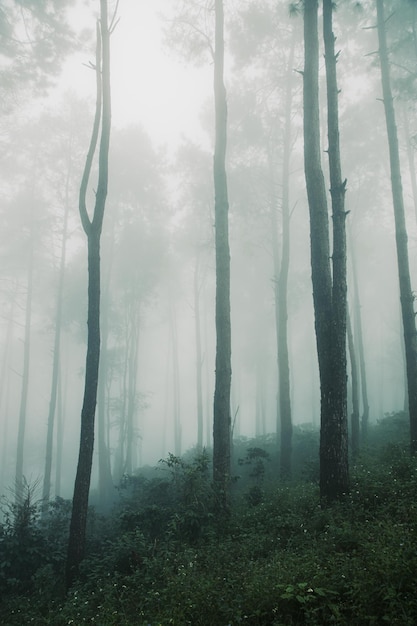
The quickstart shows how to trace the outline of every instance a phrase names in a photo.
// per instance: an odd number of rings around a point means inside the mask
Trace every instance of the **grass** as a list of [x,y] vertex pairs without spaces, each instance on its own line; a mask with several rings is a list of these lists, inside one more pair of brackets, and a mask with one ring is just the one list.
[[[153,626],[164,625],[223,626],[243,624],[273,626],[339,624],[353,626],[389,624],[405,626],[417,623],[417,597],[415,593],[417,574],[417,461],[409,457],[401,437],[396,444],[391,444],[394,416],[376,430],[375,441],[351,469],[351,490],[343,500],[327,508],[320,507],[317,483],[304,477],[285,485],[274,482],[267,456],[259,453],[251,471],[237,481],[230,520],[222,525],[211,514],[208,464],[200,459],[168,459],[170,472],[166,478],[133,479],[119,507],[106,517],[95,516],[89,539],[89,556],[83,563],[81,579],[66,597],[62,592],[63,557],[50,561],[45,551],[45,532],[49,532],[49,553],[62,554],[62,503],[47,529],[40,527],[35,511],[27,532],[32,534],[32,577],[8,579],[7,567],[0,568],[3,600],[0,606],[0,622],[6,626],[17,624],[98,624],[102,626]],[[13,525],[3,528],[0,546],[4,549],[13,533]],[[259,457],[269,469],[259,472]],[[257,489],[257,498],[248,497],[255,485]]]

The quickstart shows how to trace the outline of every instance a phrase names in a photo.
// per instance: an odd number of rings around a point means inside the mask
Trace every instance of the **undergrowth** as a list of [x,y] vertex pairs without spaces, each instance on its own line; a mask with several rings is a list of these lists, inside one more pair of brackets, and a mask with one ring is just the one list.
[[0,623],[6,626],[29,624],[124,626],[192,625],[197,626],[223,626],[244,624],[274,626],[339,624],[353,626],[389,624],[405,626],[417,623],[417,597],[414,590],[417,577],[417,461],[409,457],[403,436],[391,437],[398,416],[390,416],[375,429],[374,441],[351,468],[351,490],[343,500],[327,508],[320,507],[314,467],[289,484],[273,482],[270,469],[275,465],[272,447],[262,446],[261,441],[238,443],[235,470],[241,477],[236,478],[231,518],[225,523],[214,518],[209,459],[205,453],[180,459],[171,454],[153,475],[129,477],[120,488],[120,502],[108,516],[91,513],[88,556],[83,563],[79,581],[66,596],[63,591],[63,578],[68,502],[56,501],[45,520],[32,500],[23,527],[17,510],[9,508],[0,530]]

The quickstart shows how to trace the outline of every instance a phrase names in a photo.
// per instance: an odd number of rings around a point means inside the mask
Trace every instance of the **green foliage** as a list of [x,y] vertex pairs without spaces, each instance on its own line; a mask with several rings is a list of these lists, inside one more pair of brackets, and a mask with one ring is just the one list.
[[[26,554],[31,576],[8,588],[0,606],[0,622],[11,626],[25,623],[61,625],[91,623],[132,626],[182,625],[207,626],[248,624],[256,626],[385,624],[411,625],[417,622],[417,601],[413,584],[417,576],[417,460],[410,457],[403,443],[392,438],[392,430],[400,416],[388,416],[369,433],[378,443],[367,451],[352,469],[350,493],[343,500],[325,508],[320,507],[317,483],[299,480],[282,486],[267,479],[256,465],[261,460],[267,475],[273,462],[262,442],[251,442],[239,468],[246,471],[244,488],[236,490],[228,526],[222,529],[211,516],[212,500],[210,469],[206,453],[181,459],[170,454],[158,470],[126,479],[120,490],[120,504],[107,519],[90,514],[89,557],[83,562],[80,579],[67,596],[60,596],[56,581],[59,571],[50,558],[51,546],[58,560],[62,558],[65,542],[57,540],[66,525],[68,503],[58,501],[52,508],[48,522],[42,523],[35,508],[29,516],[22,511],[1,526],[2,537],[17,531],[15,520],[26,520],[21,529],[37,541],[38,568]],[[247,498],[248,487],[262,484],[262,499],[255,504]],[[10,555],[19,547],[10,545]]]

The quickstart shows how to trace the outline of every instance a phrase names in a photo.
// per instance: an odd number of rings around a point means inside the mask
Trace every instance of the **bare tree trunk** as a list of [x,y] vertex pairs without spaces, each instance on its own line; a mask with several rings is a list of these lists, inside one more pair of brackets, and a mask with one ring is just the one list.
[[138,364],[139,348],[139,305],[134,298],[132,300],[129,314],[130,320],[130,324],[129,341],[126,347],[128,354],[128,377],[126,427],[126,449],[125,472],[130,476],[133,472],[133,460],[135,453],[137,438],[137,431],[135,421],[138,406],[137,387]]
[[181,456],[182,450],[181,406],[180,381],[179,353],[178,346],[178,337],[177,320],[174,299],[173,301],[174,296],[171,292],[169,295],[169,315],[170,335],[172,350],[172,380],[173,402],[173,408],[171,413],[173,416],[174,438],[174,447],[176,456]]
[[291,126],[293,75],[293,64],[295,44],[295,32],[294,30],[291,46],[287,70],[284,143],[282,182],[283,195],[282,200],[282,255],[275,304],[277,311],[277,347],[279,378],[279,403],[281,438],[280,471],[282,480],[291,478],[292,452],[292,436],[293,432],[290,387],[290,372],[288,342],[288,281],[290,257],[290,218],[289,195],[290,164],[291,152]]
[[341,496],[348,488],[346,348],[346,250],[344,237],[345,215],[343,202],[345,186],[341,181],[338,136],[337,93],[334,47],[331,19],[331,2],[324,0],[324,31],[326,54],[326,71],[328,87],[328,125],[330,172],[333,215],[333,281],[330,264],[329,226],[326,191],[321,164],[318,82],[319,49],[317,16],[318,10],[318,0],[306,0],[304,23],[305,53],[304,82],[304,161],[310,217],[311,260],[316,336],[321,389],[320,481],[320,494],[323,501],[331,501]]
[[114,487],[111,470],[111,462],[108,438],[107,433],[108,423],[107,425],[108,409],[107,404],[109,400],[106,396],[106,391],[109,384],[111,385],[108,358],[108,334],[109,336],[108,324],[110,300],[109,294],[110,288],[110,281],[112,269],[114,244],[114,237],[111,235],[110,246],[110,250],[108,254],[108,263],[102,296],[101,315],[101,339],[102,343],[100,359],[99,372],[97,404],[98,465],[98,480],[99,500],[102,507],[106,507],[111,502],[114,491]]
[[62,462],[64,437],[64,417],[63,410],[65,403],[67,383],[66,376],[64,382],[62,379],[62,368],[61,366],[58,376],[57,405],[57,418],[56,441],[56,456],[55,479],[55,495],[61,495]]
[[200,303],[200,287],[199,282],[200,256],[197,251],[196,257],[194,273],[193,289],[194,293],[194,306],[195,326],[196,348],[196,397],[197,419],[197,445],[198,449],[202,449],[203,445],[203,430],[204,426],[203,417],[202,379],[202,365],[203,367],[201,340],[201,326]]
[[359,399],[358,376],[355,347],[354,342],[351,320],[348,311],[347,316],[347,330],[348,344],[351,368],[351,381],[352,403],[351,426],[351,438],[352,456],[354,459],[358,456],[360,447],[360,432],[359,409]]
[[[66,583],[68,589],[77,577],[80,563],[84,556],[85,548],[87,515],[94,442],[94,426],[97,395],[99,362],[100,356],[100,242],[108,184],[108,158],[111,120],[110,71],[110,35],[107,14],[107,0],[100,0],[100,22],[97,28],[97,53],[96,60],[97,104],[92,137],[80,189],[80,199],[79,206],[81,219],[88,243],[88,332],[84,397],[81,415],[81,429],[79,454],[74,489],[66,569]],[[98,140],[100,121],[101,119],[101,131],[99,155],[99,171],[93,216],[90,221],[86,207],[86,195],[92,162]]]
[[22,382],[20,402],[17,445],[16,460],[15,490],[16,503],[19,503],[23,492],[23,478],[24,446],[27,411],[27,402],[29,383],[29,376],[31,345],[31,328],[32,308],[33,286],[33,228],[31,227],[30,241],[29,244],[30,248],[29,259],[26,302],[23,365]]
[[338,90],[336,69],[337,57],[334,46],[335,40],[332,24],[333,0],[323,0],[323,29],[325,52],[327,95],[328,147],[333,236],[332,266],[333,270],[331,343],[333,372],[332,377],[333,392],[329,406],[329,420],[324,427],[324,436],[321,441],[321,453],[325,456],[321,473],[321,491],[327,500],[337,497],[348,491],[348,436],[347,413],[347,364],[346,349],[347,327],[347,285],[346,220],[345,202],[346,180],[342,181],[339,136]]
[[214,403],[213,408],[213,477],[220,510],[227,512],[229,508],[230,474],[230,438],[231,424],[230,403],[231,381],[231,330],[230,307],[230,257],[228,227],[228,212],[229,208],[226,169],[225,165],[227,137],[227,109],[226,92],[224,84],[224,23],[223,0],[215,0],[215,38],[214,71],[215,125],[215,144],[213,168],[215,199],[215,241],[216,263],[216,357]]
[[6,472],[6,462],[9,443],[8,438],[9,416],[10,380],[8,371],[11,367],[12,346],[14,325],[14,316],[16,300],[16,284],[15,282],[7,323],[7,327],[4,350],[2,360],[0,379],[0,410],[4,416],[3,432],[2,437],[1,465],[0,476],[0,485],[4,483]]
[[357,268],[356,263],[356,255],[354,245],[350,236],[350,255],[352,266],[353,288],[354,314],[354,325],[357,349],[358,349],[360,377],[360,382],[362,402],[361,433],[362,441],[366,442],[368,434],[369,412],[370,412],[367,387],[367,377],[365,361],[365,353],[363,337],[361,308]]
[[412,192],[413,202],[416,221],[417,221],[417,178],[415,162],[414,148],[411,140],[409,123],[408,116],[405,103],[403,103],[403,115],[404,127],[407,150],[407,156],[409,168]]
[[50,496],[52,461],[53,453],[53,438],[58,386],[58,379],[60,368],[61,331],[62,323],[63,295],[65,276],[68,222],[69,204],[69,185],[71,173],[71,155],[69,155],[69,161],[66,180],[65,193],[64,224],[63,223],[61,254],[59,271],[55,326],[55,332],[53,352],[52,377],[47,428],[45,463],[43,487],[42,497],[43,501],[43,515],[48,511],[48,504]]
[[410,449],[412,454],[417,453],[417,336],[415,322],[414,303],[414,297],[411,285],[408,251],[408,239],[405,218],[401,175],[397,131],[393,99],[391,90],[388,51],[387,49],[383,0],[376,0],[380,64],[384,106],[388,139],[391,175],[391,182],[395,224],[396,242],[401,306],[406,360],[408,391],[408,400],[410,424]]

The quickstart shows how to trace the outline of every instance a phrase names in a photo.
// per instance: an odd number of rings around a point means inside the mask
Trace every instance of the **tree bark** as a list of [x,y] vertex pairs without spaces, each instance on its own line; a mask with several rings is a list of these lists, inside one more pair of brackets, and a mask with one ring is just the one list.
[[318,40],[318,0],[306,0],[304,20],[305,55],[304,80],[304,162],[310,217],[311,262],[317,348],[321,389],[320,481],[320,493],[322,501],[331,501],[341,496],[348,489],[346,343],[346,251],[344,235],[345,217],[343,201],[345,186],[341,181],[338,145],[336,63],[334,52],[334,39],[331,23],[331,2],[324,0],[323,6],[326,54],[326,70],[328,89],[328,125],[331,190],[333,213],[333,281],[330,263],[329,226],[326,192],[321,162],[318,84],[319,47]]
[[411,286],[408,251],[408,241],[405,217],[397,131],[395,113],[390,81],[389,59],[386,38],[384,8],[384,0],[376,0],[380,66],[385,115],[389,149],[392,194],[394,213],[397,257],[399,278],[400,297],[404,337],[408,391],[408,401],[410,424],[410,449],[412,454],[417,453],[417,337],[413,302],[414,298]]
[[323,29],[325,52],[327,95],[328,145],[333,236],[332,270],[333,268],[331,345],[333,374],[331,379],[332,391],[328,417],[321,442],[321,452],[324,457],[323,468],[321,472],[321,489],[325,498],[330,500],[345,493],[348,488],[348,435],[347,412],[347,369],[346,346],[347,318],[346,221],[345,202],[346,180],[342,181],[340,152],[337,71],[336,73],[337,56],[334,48],[335,38],[332,27],[333,0],[323,0]]
[[213,477],[220,510],[227,512],[229,508],[230,454],[230,434],[231,426],[230,403],[231,379],[231,330],[230,307],[230,258],[228,228],[228,211],[229,207],[226,168],[225,163],[227,139],[227,109],[226,92],[224,84],[224,16],[222,0],[215,0],[215,37],[214,70],[215,128],[215,143],[213,169],[215,200],[215,245],[216,267],[216,310],[215,314],[216,336],[216,349],[215,382],[213,413]]
[[[97,99],[93,132],[80,189],[79,207],[82,224],[87,237],[88,247],[88,331],[84,396],[81,417],[81,428],[79,454],[74,489],[66,569],[66,583],[68,589],[77,577],[80,563],[84,556],[85,548],[87,515],[94,442],[94,426],[97,395],[99,362],[100,356],[100,241],[108,184],[108,159],[111,121],[110,72],[110,36],[107,13],[107,0],[100,0],[100,22],[97,28],[97,48],[96,65]],[[93,159],[98,139],[100,120],[101,128],[99,155],[99,171],[94,211],[91,221],[86,208],[86,193]]]

